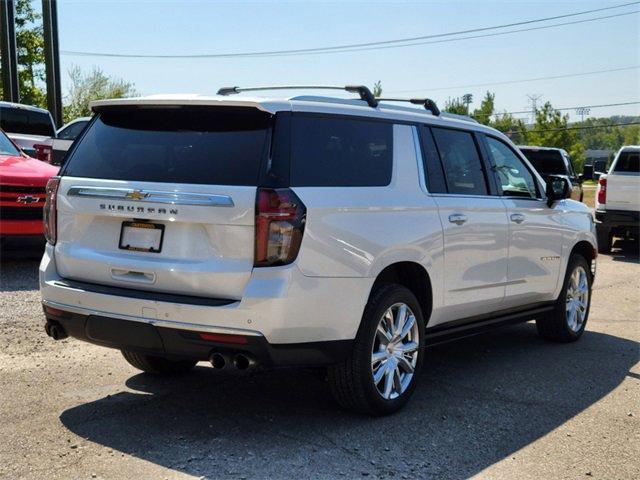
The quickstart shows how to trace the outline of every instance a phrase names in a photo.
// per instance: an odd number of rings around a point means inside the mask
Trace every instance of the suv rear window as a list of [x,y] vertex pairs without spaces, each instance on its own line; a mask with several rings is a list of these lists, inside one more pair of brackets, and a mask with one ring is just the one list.
[[387,186],[391,181],[393,157],[393,127],[391,123],[334,117],[293,115],[291,147],[291,186]]
[[552,150],[539,150],[521,149],[522,152],[540,174],[549,175],[567,175],[568,173],[565,161],[560,151]]
[[92,178],[157,182],[223,185],[257,185],[262,160],[265,155],[272,118],[270,114],[251,108],[201,107],[155,107],[151,108],[121,108],[105,109],[90,126],[71,154],[64,171],[64,175]]
[[620,154],[616,163],[614,171],[617,172],[640,173],[640,152],[633,152],[629,151],[620,153]]
[[23,108],[9,107],[0,107],[0,127],[6,132],[55,137],[55,130],[49,113],[29,110]]

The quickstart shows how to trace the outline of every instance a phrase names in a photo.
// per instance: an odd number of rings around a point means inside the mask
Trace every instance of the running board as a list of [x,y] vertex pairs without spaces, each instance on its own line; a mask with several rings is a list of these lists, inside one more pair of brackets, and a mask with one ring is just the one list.
[[426,345],[433,345],[483,333],[503,326],[527,322],[552,311],[554,307],[555,302],[551,302],[526,309],[491,317],[484,316],[454,321],[432,327],[426,329]]

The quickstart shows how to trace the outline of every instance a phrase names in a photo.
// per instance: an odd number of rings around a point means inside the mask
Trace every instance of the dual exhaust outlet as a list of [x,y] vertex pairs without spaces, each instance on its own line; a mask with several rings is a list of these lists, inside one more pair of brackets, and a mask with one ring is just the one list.
[[254,368],[257,364],[254,358],[242,353],[238,353],[232,356],[216,352],[210,355],[210,361],[213,367],[218,370],[228,369],[231,368],[242,371]]

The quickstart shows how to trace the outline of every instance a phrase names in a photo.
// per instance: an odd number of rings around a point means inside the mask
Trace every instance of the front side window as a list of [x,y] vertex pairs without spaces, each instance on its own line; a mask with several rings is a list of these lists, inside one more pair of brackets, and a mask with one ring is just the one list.
[[493,162],[493,168],[496,174],[496,178],[504,196],[513,196],[531,198],[537,198],[537,192],[536,181],[533,175],[526,167],[524,163],[506,144],[501,141],[491,137],[487,137],[488,148]]
[[387,186],[391,181],[393,158],[393,124],[384,122],[345,118],[295,115],[292,120],[291,141],[291,186],[332,186],[336,187],[351,186]]
[[471,133],[462,131],[438,128],[432,129],[445,174],[449,194],[487,195],[487,186],[481,160],[475,142]]

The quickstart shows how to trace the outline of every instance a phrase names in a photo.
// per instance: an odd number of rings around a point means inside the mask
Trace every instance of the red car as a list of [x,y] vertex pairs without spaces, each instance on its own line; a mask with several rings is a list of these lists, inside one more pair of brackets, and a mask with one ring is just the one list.
[[57,174],[59,168],[27,156],[0,130],[0,237],[33,236],[41,236],[43,232],[43,208],[45,201],[45,187],[49,178]]

